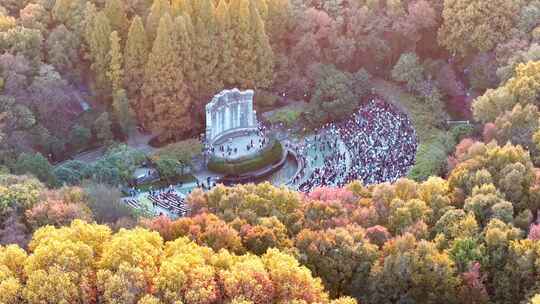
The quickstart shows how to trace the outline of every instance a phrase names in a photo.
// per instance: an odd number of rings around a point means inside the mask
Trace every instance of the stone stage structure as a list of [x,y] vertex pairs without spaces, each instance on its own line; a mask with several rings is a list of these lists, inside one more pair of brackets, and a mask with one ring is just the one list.
[[[212,156],[232,160],[249,156],[256,153],[261,150],[261,143],[267,141],[259,129],[256,113],[253,109],[253,104],[254,90],[241,91],[235,88],[231,90],[225,90],[214,96],[210,103],[206,104],[206,138],[205,143],[211,157]],[[251,145],[249,149],[246,146]]]
[[237,89],[231,90],[225,90],[214,96],[211,102],[206,105],[206,140],[213,143],[221,137],[229,133],[241,130],[250,130],[257,129],[258,125],[255,111],[253,109],[254,90],[241,91]]

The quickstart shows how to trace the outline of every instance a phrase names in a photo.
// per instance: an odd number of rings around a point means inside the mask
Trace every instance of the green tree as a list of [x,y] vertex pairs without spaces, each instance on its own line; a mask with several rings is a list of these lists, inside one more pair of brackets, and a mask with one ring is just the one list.
[[18,157],[13,169],[16,174],[31,174],[37,177],[41,181],[50,185],[54,185],[56,181],[54,175],[52,174],[53,168],[49,162],[42,154],[38,153],[32,154],[26,153],[22,153]]
[[80,161],[74,160],[69,160],[69,161],[62,163],[62,165],[58,166],[54,169],[54,173],[59,183],[63,185],[78,185],[82,180],[90,177],[91,173],[91,166],[86,163]]
[[484,263],[486,258],[485,246],[479,242],[479,240],[472,238],[459,238],[454,241],[451,248],[449,250],[449,254],[452,259],[455,262],[457,270],[462,273],[468,271],[475,262]]
[[401,55],[399,60],[396,64],[392,70],[392,77],[395,81],[402,82],[406,83],[409,91],[412,91],[418,89],[420,84],[424,79],[424,70],[421,64],[418,57],[415,53],[406,53]]
[[324,66],[320,68],[319,76],[314,93],[311,99],[313,110],[309,114],[313,124],[319,124],[342,118],[353,112],[357,105],[358,101],[354,93],[352,77],[351,73],[339,71],[332,65],[328,66]]
[[160,158],[155,162],[157,170],[159,171],[160,177],[168,181],[172,181],[178,176],[179,176],[178,170],[180,166],[178,161],[173,159],[167,158]]
[[90,141],[92,136],[91,131],[89,129],[79,125],[75,125],[71,131],[70,130],[69,138],[69,142],[76,151],[86,148]]

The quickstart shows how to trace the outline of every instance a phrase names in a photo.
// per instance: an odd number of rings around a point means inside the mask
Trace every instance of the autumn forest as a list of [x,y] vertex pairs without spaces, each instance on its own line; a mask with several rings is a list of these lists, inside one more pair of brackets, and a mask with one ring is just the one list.
[[[540,304],[540,0],[0,0],[0,303],[55,304],[89,303],[168,304],[256,303],[385,304]],[[291,172],[259,182],[224,184],[235,172],[218,176],[207,173],[208,156],[213,149],[205,135],[208,125],[205,106],[221,91],[235,88],[255,91],[252,115],[261,119],[254,132],[282,145],[264,151],[266,139],[260,139],[260,149],[278,159],[295,154]],[[258,155],[246,165],[248,169],[265,160]],[[222,155],[239,152],[222,143]],[[248,151],[259,143],[252,142],[239,147]]]

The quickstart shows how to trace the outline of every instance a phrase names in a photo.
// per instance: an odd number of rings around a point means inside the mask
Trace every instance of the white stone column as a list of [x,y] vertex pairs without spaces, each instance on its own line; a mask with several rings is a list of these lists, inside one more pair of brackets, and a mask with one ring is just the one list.
[[247,113],[246,113],[248,116],[248,123],[249,127],[253,127],[254,125],[253,117],[254,115],[253,110],[253,106],[252,102],[248,102]]
[[211,142],[212,138],[212,133],[211,135],[212,127],[212,119],[211,110],[210,112],[208,106],[206,109],[206,138],[208,142]]
[[231,110],[230,105],[227,105],[226,112],[226,130],[230,130],[232,127],[232,114]]
[[222,108],[220,112],[221,116],[221,121],[220,134],[223,133],[226,127],[225,122],[226,124],[225,115],[225,110],[226,112],[225,108]]
[[243,103],[244,118],[244,122],[245,126],[243,127],[249,127],[249,105],[247,103]]
[[217,118],[218,122],[217,125],[216,136],[220,134],[222,132],[223,128],[223,113],[222,109],[218,109],[220,110],[217,113]]
[[237,104],[234,104],[234,127],[236,128],[240,127],[239,120],[239,103],[235,103]]
[[217,131],[218,125],[216,112],[213,109],[212,112],[212,133],[211,131],[212,135],[212,140],[214,139],[217,133]]
[[238,103],[236,105],[236,125],[238,128],[242,126],[242,122],[240,121],[240,117],[242,113],[242,104]]

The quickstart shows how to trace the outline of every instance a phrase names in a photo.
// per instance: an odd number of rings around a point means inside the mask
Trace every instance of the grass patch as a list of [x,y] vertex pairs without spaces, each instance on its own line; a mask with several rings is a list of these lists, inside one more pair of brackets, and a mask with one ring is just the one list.
[[278,111],[269,118],[269,122],[273,124],[277,124],[282,123],[287,127],[292,127],[297,122],[300,117],[303,111],[291,109],[285,109],[283,110]]

